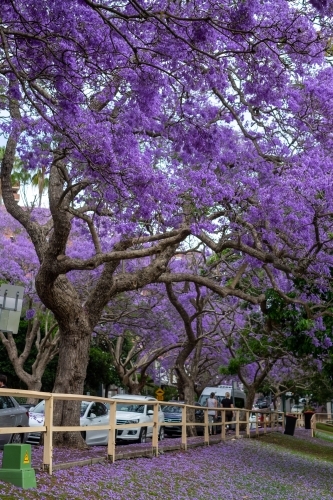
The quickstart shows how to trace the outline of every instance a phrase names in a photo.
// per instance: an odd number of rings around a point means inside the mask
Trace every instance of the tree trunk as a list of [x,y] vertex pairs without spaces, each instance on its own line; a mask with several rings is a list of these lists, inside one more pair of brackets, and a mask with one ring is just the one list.
[[[42,385],[41,380],[37,380],[35,381],[29,381],[29,383],[27,383],[27,390],[36,391],[41,391]],[[38,403],[38,399],[30,397],[28,398],[27,399],[26,404],[31,404],[29,405],[34,406]]]
[[177,375],[176,380],[177,378],[177,383],[178,399],[181,401],[185,400],[185,396],[184,395],[185,391],[184,390],[183,381],[181,377],[177,371],[178,370],[175,370]]
[[139,395],[140,393],[140,385],[137,381],[136,383],[132,381],[128,381],[127,388],[128,386],[128,394],[135,395]]
[[246,400],[245,407],[246,409],[251,410],[253,406],[256,392],[257,387],[253,385],[250,385],[246,387]]
[[[59,360],[58,364],[55,384],[53,392],[67,394],[83,394],[84,384],[88,362],[91,337],[91,331],[83,321],[75,321],[70,324],[67,331],[61,330],[59,350]],[[79,425],[80,407],[80,401],[74,404],[73,401],[63,401],[61,400],[56,402],[54,409],[54,425],[62,425],[66,426]],[[54,444],[59,446],[76,447],[86,447],[85,443],[78,432],[55,433],[54,440]]]
[[[177,365],[175,369],[176,369],[177,375],[178,380],[181,380],[181,385],[183,389],[184,397],[184,402],[190,405],[194,405],[195,399],[195,395],[194,382],[191,377],[188,376],[183,365]],[[194,424],[195,420],[195,410],[187,410],[187,422]],[[196,436],[196,430],[194,425],[187,427],[187,436]]]

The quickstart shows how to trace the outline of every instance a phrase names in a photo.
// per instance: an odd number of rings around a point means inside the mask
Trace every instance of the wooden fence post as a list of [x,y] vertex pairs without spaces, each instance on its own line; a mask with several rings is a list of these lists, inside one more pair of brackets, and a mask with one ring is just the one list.
[[241,410],[237,409],[235,411],[234,409],[236,416],[236,422],[235,426],[236,428],[235,437],[238,438],[239,438],[240,434],[240,423],[239,419],[240,415],[240,411]]
[[43,466],[43,470],[48,472],[52,476],[53,454],[53,404],[54,400],[52,395],[50,398],[45,400],[45,419],[44,424],[46,428],[46,431],[44,435]]
[[250,437],[251,425],[250,421],[249,420],[250,416],[250,412],[249,410],[245,410],[246,426],[246,431],[247,437]]
[[204,430],[204,441],[205,445],[209,445],[209,425],[208,412],[208,408],[203,408],[204,412],[204,425],[205,423]]
[[221,440],[225,440],[226,438],[226,417],[225,410],[223,409],[220,410],[221,414]]
[[159,411],[159,403],[155,401],[153,411],[154,411],[153,418],[153,432],[152,441],[153,455],[158,456],[158,436],[159,430],[158,425],[159,421],[158,417]]
[[316,425],[316,414],[314,413],[311,418],[311,437],[315,437]]
[[256,417],[256,436],[259,436],[259,422],[258,418],[259,412],[257,412],[255,413]]
[[186,407],[184,404],[182,407],[182,429],[181,444],[181,448],[185,450],[187,450],[187,418]]
[[115,447],[117,430],[116,427],[116,401],[114,401],[110,400],[109,423],[110,427],[108,439],[107,452],[107,458],[112,462],[116,461],[115,460]]

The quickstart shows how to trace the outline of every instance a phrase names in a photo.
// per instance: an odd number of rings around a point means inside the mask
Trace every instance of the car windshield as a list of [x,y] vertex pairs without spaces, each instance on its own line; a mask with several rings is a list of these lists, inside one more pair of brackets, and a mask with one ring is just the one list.
[[34,413],[44,414],[45,412],[45,401],[42,401],[36,405],[31,411]]
[[165,406],[162,410],[163,412],[168,413],[181,413],[182,411],[182,407],[176,406]]
[[201,406],[205,406],[208,398],[208,396],[201,396],[199,400],[199,402]]
[[81,402],[80,415],[81,417],[85,414],[86,410],[89,405],[89,402],[83,401]]
[[118,403],[117,406],[117,411],[129,412],[144,413],[144,405],[135,404],[127,403],[129,404],[123,403]]

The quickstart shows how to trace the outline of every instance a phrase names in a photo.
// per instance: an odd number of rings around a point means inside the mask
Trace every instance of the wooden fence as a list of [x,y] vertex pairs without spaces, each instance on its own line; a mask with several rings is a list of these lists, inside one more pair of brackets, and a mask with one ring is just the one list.
[[[158,436],[160,423],[158,417],[159,406],[169,405],[182,407],[182,413],[181,422],[164,422],[162,426],[181,426],[181,448],[186,450],[188,442],[187,431],[188,426],[204,427],[203,437],[204,445],[210,445],[209,430],[211,426],[221,428],[221,441],[226,439],[227,426],[233,426],[235,430],[234,437],[238,439],[241,435],[247,437],[267,432],[268,428],[277,430],[284,428],[284,418],[279,417],[284,413],[274,411],[233,409],[233,418],[232,422],[226,422],[225,408],[217,410],[221,417],[221,421],[209,424],[208,408],[188,405],[174,402],[155,401],[147,400],[139,403],[153,405],[153,418],[151,424],[153,428],[152,443],[152,454],[158,456]],[[146,427],[148,422],[117,425],[116,420],[116,405],[125,402],[137,403],[138,401],[123,400],[119,399],[115,400],[87,395],[81,395],[50,393],[10,389],[0,389],[0,395],[10,395],[16,398],[32,398],[45,401],[45,416],[44,425],[31,427],[20,427],[20,433],[39,432],[44,434],[43,464],[42,469],[52,475],[53,469],[53,432],[81,431],[85,428],[81,426],[73,426],[69,427],[53,425],[53,413],[54,401],[61,400],[91,401],[104,403],[110,405],[108,425],[89,425],[89,431],[98,430],[108,430],[108,443],[106,449],[106,459],[115,462],[116,430],[131,427]],[[187,417],[188,413],[194,414],[197,409],[204,411],[204,419],[203,423],[195,422],[189,422]],[[0,434],[8,434],[17,433],[18,427],[1,427]],[[256,413],[256,420],[250,422],[250,413]],[[264,414],[264,422],[260,421],[260,414]]]
[[324,413],[314,413],[311,418],[311,436],[316,438],[317,430],[319,430],[321,434],[328,434],[329,437],[330,435],[330,440],[333,440],[333,425],[332,414]]

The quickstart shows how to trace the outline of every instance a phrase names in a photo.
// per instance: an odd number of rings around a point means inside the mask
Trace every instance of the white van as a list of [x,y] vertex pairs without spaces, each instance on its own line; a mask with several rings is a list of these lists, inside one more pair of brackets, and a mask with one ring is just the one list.
[[198,401],[201,406],[206,406],[206,402],[212,392],[215,392],[215,397],[218,402],[218,406],[221,406],[221,401],[225,396],[226,392],[229,392],[235,408],[245,408],[245,399],[246,397],[244,392],[237,388],[234,388],[230,385],[220,385],[216,387],[206,387],[203,391]]

